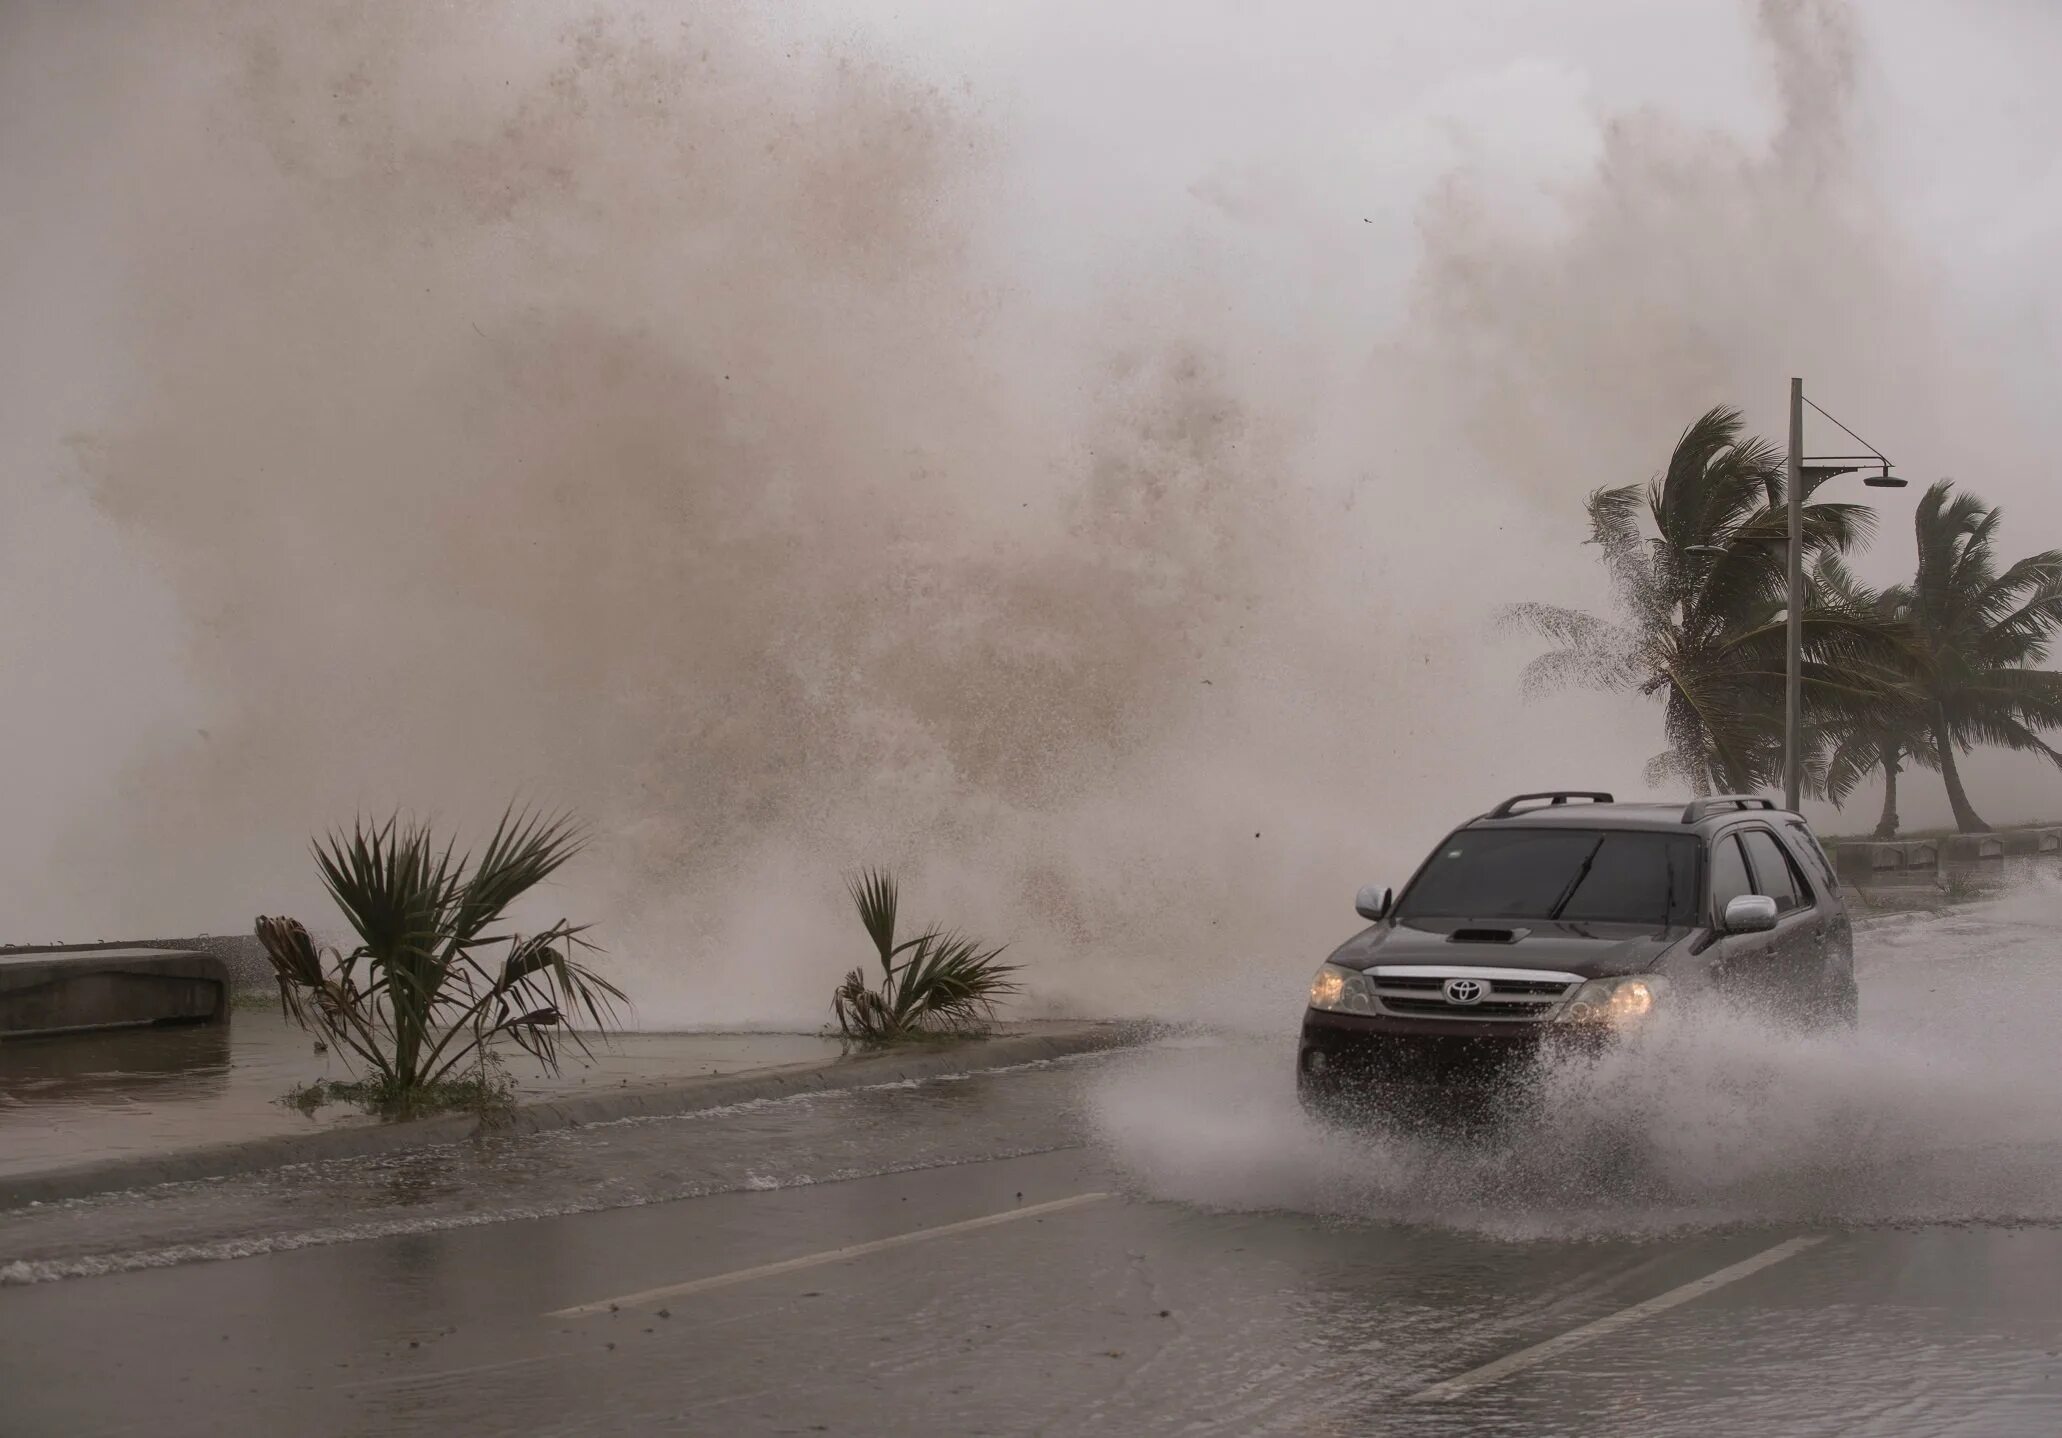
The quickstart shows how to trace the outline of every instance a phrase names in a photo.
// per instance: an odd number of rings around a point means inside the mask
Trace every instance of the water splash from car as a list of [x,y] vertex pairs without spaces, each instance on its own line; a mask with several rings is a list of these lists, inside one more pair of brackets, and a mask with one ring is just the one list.
[[1488,1122],[1431,1093],[1415,1113],[1323,1126],[1303,1114],[1292,1087],[1292,1041],[1280,1034],[1232,1034],[1137,1054],[1100,1077],[1091,1106],[1096,1132],[1134,1184],[1149,1195],[1232,1209],[1292,1209],[1344,1220],[1436,1225],[1510,1238],[1599,1236],[1785,1222],[2062,1222],[2062,1079],[2051,1062],[2045,1028],[2053,987],[2047,971],[2062,918],[2062,891],[2048,885],[1974,912],[1924,919],[1862,940],[1863,1023],[1856,1033],[1805,1033],[1743,1013],[1715,1012],[1603,1055],[1548,1062],[1530,1093]]

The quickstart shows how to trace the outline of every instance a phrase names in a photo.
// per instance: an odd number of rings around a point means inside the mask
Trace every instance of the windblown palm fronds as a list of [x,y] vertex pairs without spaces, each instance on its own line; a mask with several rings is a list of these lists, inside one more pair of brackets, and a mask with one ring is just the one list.
[[1898,672],[1886,678],[1884,702],[1865,711],[1839,719],[1827,726],[1822,791],[1831,803],[1840,807],[1871,772],[1881,769],[1884,786],[1883,806],[1874,835],[1886,839],[1896,836],[1900,823],[1898,811],[1899,778],[1909,762],[1927,768],[1937,768],[1922,703],[1912,682],[1916,654],[1909,646],[1910,588],[1899,584],[1876,592],[1860,582],[1836,557],[1821,558],[1812,575],[1814,590],[1851,609],[1872,611],[1907,635],[1907,646],[1897,654]]
[[878,986],[870,985],[864,967],[853,969],[833,993],[832,1011],[842,1034],[862,1042],[881,1043],[925,1033],[961,1032],[975,1029],[993,1017],[995,1002],[1020,987],[1008,977],[1018,966],[999,963],[1003,947],[989,948],[959,933],[932,928],[898,943],[899,888],[890,873],[869,869],[847,880],[847,887],[874,948],[882,971]]
[[[1700,417],[1679,439],[1665,472],[1648,485],[1598,489],[1587,498],[1592,543],[1600,549],[1619,613],[1612,619],[1536,602],[1508,607],[1503,620],[1548,639],[1555,647],[1528,664],[1522,679],[1530,693],[1575,685],[1657,698],[1663,703],[1666,746],[1646,767],[1649,783],[1685,782],[1695,793],[1752,790],[1780,777],[1783,744],[1788,539],[1784,463],[1775,448],[1743,434],[1738,411],[1720,406]],[[1808,596],[1803,622],[1802,688],[1808,736],[1853,721],[1881,706],[1899,642],[1896,626],[1869,607],[1815,588]],[[1803,508],[1803,548],[1814,568],[1866,541],[1875,518],[1866,506],[1812,502]],[[1823,785],[1823,761],[1808,765],[1808,776]]]
[[476,863],[435,842],[427,825],[403,825],[398,816],[331,835],[313,845],[324,883],[359,940],[350,951],[318,950],[302,923],[287,917],[260,917],[255,929],[274,967],[285,1015],[346,1049],[367,1067],[382,1107],[406,1110],[414,1096],[484,1056],[503,1036],[555,1071],[563,1034],[585,1051],[582,1035],[568,1021],[608,1029],[623,993],[580,958],[594,948],[564,919],[530,935],[495,932],[509,906],[552,874],[582,848],[582,832],[570,817],[509,808]]
[[2062,617],[2062,551],[2042,551],[2000,569],[1994,546],[2002,512],[1969,493],[1954,495],[1952,481],[1941,480],[1929,488],[1914,514],[1919,563],[1905,610],[1909,625],[1912,681],[1922,703],[1933,762],[1941,771],[1958,828],[1967,833],[1986,828],[1967,796],[1955,758],[1980,743],[2040,754],[2062,767],[2062,754],[2041,736],[2062,724],[2062,676],[2041,668]]

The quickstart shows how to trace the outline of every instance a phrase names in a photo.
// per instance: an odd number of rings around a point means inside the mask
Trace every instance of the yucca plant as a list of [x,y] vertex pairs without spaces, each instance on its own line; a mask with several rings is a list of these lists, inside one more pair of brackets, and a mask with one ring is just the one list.
[[357,822],[349,836],[336,832],[312,845],[324,883],[359,940],[349,952],[317,948],[303,924],[288,917],[259,917],[255,929],[272,962],[286,1016],[355,1056],[369,1071],[368,1098],[387,1112],[408,1112],[453,1075],[482,1066],[504,1036],[556,1072],[563,1034],[585,1053],[585,1040],[567,1021],[582,1018],[597,1031],[612,1027],[623,992],[580,959],[594,948],[564,919],[528,936],[497,931],[509,906],[568,862],[584,844],[584,833],[570,815],[550,815],[509,807],[476,863],[448,842],[439,847],[427,825]]
[[892,874],[871,868],[847,879],[847,887],[877,953],[881,974],[878,986],[870,985],[864,966],[853,969],[833,994],[832,1009],[840,1031],[849,1038],[874,1045],[925,1034],[975,1031],[992,1018],[996,1001],[1020,987],[1009,977],[1019,966],[998,962],[1004,947],[986,948],[972,938],[934,926],[909,939],[897,942],[899,891]]

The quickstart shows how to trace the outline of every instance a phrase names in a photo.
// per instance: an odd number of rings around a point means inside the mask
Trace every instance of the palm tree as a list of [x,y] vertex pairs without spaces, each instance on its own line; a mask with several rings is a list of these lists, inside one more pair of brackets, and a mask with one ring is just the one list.
[[[1870,772],[1881,768],[1884,781],[1884,803],[1873,837],[1891,839],[1899,832],[1898,780],[1907,760],[1929,769],[1937,766],[1923,705],[1917,703],[1910,683],[1912,652],[1908,649],[1899,656],[1899,673],[1886,677],[1884,703],[1818,736],[1829,746],[1823,769],[1823,793],[1838,807]],[[1880,619],[1909,633],[1912,599],[1910,587],[1898,584],[1877,592],[1859,582],[1839,559],[1828,555],[1815,564],[1812,579],[1814,590],[1855,611],[1873,611]]]
[[427,825],[403,825],[397,815],[380,824],[357,823],[349,836],[334,832],[314,849],[325,885],[360,941],[349,953],[318,949],[304,925],[288,917],[260,917],[255,927],[275,970],[286,1016],[349,1051],[370,1070],[365,1085],[374,1108],[405,1115],[465,1065],[483,1063],[503,1037],[556,1071],[561,1033],[584,1051],[584,1038],[569,1024],[583,1020],[599,1031],[612,1026],[623,992],[583,962],[583,928],[562,920],[524,936],[503,930],[506,910],[580,851],[584,836],[571,817],[509,809],[476,862],[435,841]]
[[920,1035],[973,1032],[993,1016],[996,1002],[1020,988],[1010,976],[1018,966],[1000,963],[1001,947],[988,948],[966,936],[932,926],[898,944],[899,885],[886,871],[869,869],[847,879],[848,890],[875,950],[883,974],[877,987],[869,987],[864,968],[854,968],[832,995],[833,1016],[844,1036],[869,1044],[883,1044]]
[[[1787,529],[1783,458],[1767,441],[1744,435],[1738,411],[1722,406],[1703,414],[1679,438],[1665,472],[1647,485],[1600,489],[1587,496],[1592,542],[1600,547],[1620,614],[1615,620],[1537,602],[1510,607],[1504,617],[1558,646],[1528,664],[1523,677],[1529,692],[1574,685],[1661,698],[1667,747],[1646,766],[1649,783],[1686,782],[1696,793],[1757,788],[1780,777],[1783,728]],[[1878,702],[1894,634],[1874,612],[1818,594],[1803,621],[1803,696],[1807,723],[1823,726],[1851,720]],[[1839,556],[1863,542],[1873,529],[1874,511],[1853,504],[1809,503],[1803,507],[1803,543],[1809,563]]]
[[1923,704],[1927,735],[1959,829],[1965,833],[1985,830],[1963,787],[1955,758],[1980,742],[2039,753],[2062,767],[2062,754],[2043,740],[2040,732],[2062,724],[2062,677],[2039,668],[2062,616],[2062,551],[2049,550],[2023,558],[2000,573],[1993,543],[2002,512],[1968,493],[1953,496],[1953,481],[1941,480],[1928,489],[1914,516],[1919,561],[1908,604],[1914,684]]

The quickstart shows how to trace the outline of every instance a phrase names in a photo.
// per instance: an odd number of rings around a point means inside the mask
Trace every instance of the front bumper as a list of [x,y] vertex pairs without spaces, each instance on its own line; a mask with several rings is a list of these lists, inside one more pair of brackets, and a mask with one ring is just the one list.
[[1549,1023],[1476,1022],[1356,1014],[1310,1009],[1305,1013],[1298,1053],[1298,1083],[1306,1090],[1344,1090],[1361,1087],[1407,1087],[1491,1088],[1530,1078],[1542,1060],[1565,1052],[1593,1049],[1600,1041],[1596,1035]]

